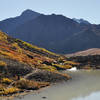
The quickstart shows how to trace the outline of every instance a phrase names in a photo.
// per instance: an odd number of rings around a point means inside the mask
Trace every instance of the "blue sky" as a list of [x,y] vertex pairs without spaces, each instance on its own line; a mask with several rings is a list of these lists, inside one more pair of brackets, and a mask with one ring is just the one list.
[[62,14],[68,17],[73,18],[82,18],[87,20],[91,22],[92,23],[100,24],[100,11],[99,13],[100,7],[100,0],[0,0],[0,20],[2,20],[10,17],[14,17],[20,15],[24,10],[28,9],[32,9],[34,11],[46,14],[56,13],[57,14]]

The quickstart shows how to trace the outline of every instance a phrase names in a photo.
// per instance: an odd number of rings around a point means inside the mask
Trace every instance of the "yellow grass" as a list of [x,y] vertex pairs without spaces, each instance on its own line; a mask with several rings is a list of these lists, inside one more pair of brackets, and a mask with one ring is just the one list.
[[16,93],[21,90],[15,87],[10,87],[12,88],[4,88],[4,90],[0,92],[0,95],[7,95]]
[[3,78],[1,81],[2,83],[9,84],[13,81],[12,80],[8,78]]

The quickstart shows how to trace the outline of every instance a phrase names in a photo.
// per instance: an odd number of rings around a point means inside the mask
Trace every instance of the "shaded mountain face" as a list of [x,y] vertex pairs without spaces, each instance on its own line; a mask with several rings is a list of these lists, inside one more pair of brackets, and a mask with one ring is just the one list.
[[17,27],[16,30],[12,31],[12,36],[16,37],[28,42],[33,43],[34,40],[34,44],[39,46],[42,47],[43,47],[54,52],[60,53],[63,52],[64,48],[65,48],[65,44],[63,44],[63,40],[65,40],[72,36],[75,33],[79,31],[77,30],[81,30],[81,27],[75,22],[70,19],[65,17],[61,15],[56,15],[52,14],[54,15],[42,15],[37,18],[34,20],[32,20],[26,23],[21,26]]
[[37,18],[40,14],[31,10],[27,9],[29,10],[25,10],[21,15],[14,18],[9,18],[5,20],[1,21],[0,22],[0,29],[4,32],[9,33],[13,30],[15,30],[17,26],[19,26],[28,21],[33,19]]
[[[27,21],[27,17],[24,16],[30,14],[29,12],[31,11],[25,11],[22,15],[17,18],[18,19],[23,15],[23,19],[25,17],[26,19],[23,22],[22,20],[20,25],[18,22],[19,21],[16,21],[17,25],[15,24],[11,25],[12,23],[11,21],[10,22],[10,23],[11,24],[7,23],[9,20],[12,20],[12,21],[16,20],[16,18],[12,19],[6,19],[8,20],[2,21],[0,23],[0,29],[4,31],[7,31],[8,34],[14,37],[19,38],[30,43],[34,44],[47,49],[54,52],[64,54],[71,53],[87,49],[92,48],[100,48],[99,41],[100,43],[100,25],[95,25],[88,23],[90,24],[84,23],[87,21],[82,20],[81,19],[82,23],[78,23],[78,22],[72,19],[66,17],[62,15],[57,15],[53,14],[51,15],[35,14],[37,15],[35,18],[29,19]],[[6,25],[6,29],[5,27]]]

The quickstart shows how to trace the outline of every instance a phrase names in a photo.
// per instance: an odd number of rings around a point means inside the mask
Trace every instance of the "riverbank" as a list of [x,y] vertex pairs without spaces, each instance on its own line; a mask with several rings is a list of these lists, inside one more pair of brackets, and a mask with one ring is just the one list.
[[0,96],[12,96],[14,94],[18,94],[20,95],[21,93],[33,91],[40,90],[42,88],[50,86],[52,84],[57,83],[62,81],[66,81],[70,79],[71,77],[67,74],[62,73],[58,72],[52,72],[43,70],[35,69],[37,70],[29,74],[28,75],[21,78],[19,79],[21,80],[16,80],[14,77],[10,78],[12,77],[8,78],[2,78],[0,81]]
[[24,92],[16,93],[11,95],[5,96],[0,96],[0,100],[14,100],[14,98],[21,98],[19,99],[23,98],[23,97],[28,95],[29,94],[34,94],[34,95],[39,93],[43,91],[48,88],[49,88],[53,85],[54,85],[56,84],[52,84],[52,85],[41,88],[37,90],[25,90]]
[[[64,74],[68,74],[67,73],[72,77],[72,79],[67,81],[68,82],[64,81],[60,81],[55,83],[52,83],[48,86],[40,88],[37,90],[25,90],[22,92],[11,95],[5,96],[3,96],[1,100],[24,100],[24,98],[26,98],[25,100],[27,100],[28,95],[29,97],[31,96],[30,100],[33,100],[33,98],[36,100],[40,100],[44,98],[49,98],[51,100],[51,99],[54,100],[61,100],[58,98],[61,98],[63,95],[64,99],[65,100],[67,100],[64,98],[68,98],[66,99],[69,100],[69,98],[71,98],[75,96],[76,98],[79,95],[84,94],[86,96],[90,94],[94,91],[99,91],[100,89],[100,88],[98,88],[100,80],[99,75],[100,77],[100,70],[79,70],[75,71],[63,71]],[[48,95],[51,94],[51,96]],[[76,92],[74,91],[77,90]],[[88,89],[87,87],[88,85]],[[78,87],[78,91],[77,89]],[[59,97],[60,95],[61,97]]]
[[[90,100],[92,99],[88,99],[86,98],[91,97],[92,92],[93,93],[96,93],[100,91],[100,71],[98,70],[80,70],[76,71],[68,72],[70,71],[64,71],[64,73],[68,73],[71,77],[72,75],[72,79],[67,81],[68,82],[64,82],[58,83],[55,85],[50,86],[49,88],[45,88],[45,89],[38,93],[30,93],[27,95],[20,97],[14,98],[14,100],[28,100],[28,97],[31,100],[43,100],[44,98],[42,97],[46,97],[45,98],[45,100],[63,100],[61,99],[66,100],[84,100],[85,97],[86,99],[86,100]],[[92,100],[98,100],[100,99],[96,98],[96,95],[95,95]]]

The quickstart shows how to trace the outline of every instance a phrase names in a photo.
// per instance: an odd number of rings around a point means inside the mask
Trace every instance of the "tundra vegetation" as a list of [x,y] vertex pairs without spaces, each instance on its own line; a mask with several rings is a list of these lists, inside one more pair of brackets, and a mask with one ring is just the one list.
[[43,48],[40,48],[36,46],[30,44],[21,40],[13,38],[0,31],[0,95],[2,96],[6,96],[11,95],[17,93],[23,92],[27,90],[35,90],[48,86],[52,83],[54,83],[60,81],[65,81],[71,78],[70,76],[66,74],[62,74],[59,70],[63,70],[71,68],[75,65],[79,64],[78,63],[70,61],[67,60],[64,56],[53,53]]

